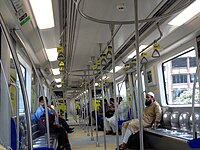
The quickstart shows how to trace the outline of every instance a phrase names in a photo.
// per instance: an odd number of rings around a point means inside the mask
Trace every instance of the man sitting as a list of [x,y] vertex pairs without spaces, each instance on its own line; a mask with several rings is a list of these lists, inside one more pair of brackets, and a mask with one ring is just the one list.
[[[47,97],[45,97],[46,99],[46,103],[48,108],[49,114],[51,114],[55,116],[55,117],[58,116],[58,117],[59,124],[63,126],[67,132],[67,133],[71,133],[75,131],[72,130],[75,128],[70,128],[66,121],[61,117],[59,116],[58,115],[56,111],[50,106],[52,105],[48,105],[48,101]],[[39,99],[40,106],[38,107],[35,113],[36,120],[38,120],[44,113],[45,115],[44,102],[43,97],[42,95]]]
[[[64,128],[62,123],[60,124],[55,123],[55,120],[49,119],[49,123],[50,131],[54,131],[58,136],[58,145],[57,150],[71,150],[71,148],[66,132],[67,130]],[[45,107],[43,97],[42,95],[39,99],[40,106],[37,109],[35,113],[35,117],[38,122],[40,122],[40,119],[44,119],[41,117],[45,116]],[[49,116],[54,116],[54,119],[56,115],[57,117],[57,114],[55,110],[49,105],[48,106],[47,104],[48,110],[49,118],[51,117]],[[46,96],[45,98],[48,105],[48,100]],[[69,128],[68,130],[70,131]]]
[[[152,127],[157,127],[159,123],[161,120],[162,115],[162,111],[160,105],[155,101],[154,94],[153,92],[148,92],[146,95],[146,100],[145,104],[146,106],[143,113],[142,119],[142,123],[144,127],[150,127],[152,124]],[[123,143],[119,146],[120,150],[122,150],[127,149],[127,145],[126,145],[129,139],[129,138],[132,134],[136,134],[139,130],[139,120],[137,119],[132,119],[132,120],[125,122],[122,125],[122,141]]]

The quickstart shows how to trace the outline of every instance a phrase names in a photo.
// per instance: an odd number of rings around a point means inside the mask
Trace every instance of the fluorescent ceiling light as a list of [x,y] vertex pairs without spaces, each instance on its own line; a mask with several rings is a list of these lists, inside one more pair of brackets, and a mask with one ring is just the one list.
[[58,56],[57,49],[55,48],[51,48],[53,49],[46,49],[46,51],[49,61],[56,61]]
[[56,84],[57,83],[61,82],[61,78],[57,78],[59,79],[55,79]]
[[200,0],[197,0],[194,2],[183,11],[167,24],[171,25],[178,26],[179,26],[183,24],[189,20],[194,16],[200,12]]
[[[136,49],[134,52],[130,54],[127,58],[133,58],[134,55],[135,57],[136,53]],[[147,45],[142,45],[139,47],[139,51],[140,53],[143,49],[147,47]]]
[[[124,66],[116,66],[115,68],[115,72],[117,72]],[[113,73],[113,69],[109,72]]]
[[57,69],[52,69],[53,74],[55,75],[59,75],[60,73],[59,68],[55,68]]
[[44,29],[51,28],[55,26],[54,22],[53,11],[52,4],[52,0],[30,0],[30,2],[35,18],[37,22],[37,24],[40,29]]
[[58,89],[59,88],[63,86],[60,84],[57,85]]

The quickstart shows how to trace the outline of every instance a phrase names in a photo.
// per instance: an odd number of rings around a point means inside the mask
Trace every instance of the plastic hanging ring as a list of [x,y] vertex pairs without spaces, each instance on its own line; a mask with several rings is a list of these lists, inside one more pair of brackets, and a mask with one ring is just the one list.
[[102,66],[106,66],[107,63],[105,58],[104,58],[102,59],[101,60],[101,64]]
[[144,64],[148,62],[147,58],[145,57],[144,56],[141,60],[141,64]]
[[159,58],[160,56],[160,54],[158,50],[156,49],[155,49],[152,54],[152,58]]

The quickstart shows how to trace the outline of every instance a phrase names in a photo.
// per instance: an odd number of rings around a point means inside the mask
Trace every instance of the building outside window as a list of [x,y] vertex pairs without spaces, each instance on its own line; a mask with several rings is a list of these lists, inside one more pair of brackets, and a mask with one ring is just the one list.
[[[194,80],[196,72],[196,57],[195,50],[191,50],[170,60],[163,63],[162,65],[165,84],[165,91],[168,105],[169,104],[191,104],[192,102],[192,93]],[[196,103],[200,104],[199,95],[199,91],[197,90],[199,89],[195,90],[195,103]],[[196,88],[200,87],[199,86],[197,81]]]

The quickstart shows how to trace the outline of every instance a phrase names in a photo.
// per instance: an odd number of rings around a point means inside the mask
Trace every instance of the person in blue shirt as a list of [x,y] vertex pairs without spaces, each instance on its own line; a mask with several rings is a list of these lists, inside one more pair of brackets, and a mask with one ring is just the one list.
[[[56,120],[53,120],[53,122],[54,123],[49,123],[50,131],[53,131],[56,135],[57,133],[58,141],[58,145],[57,150],[71,150],[71,148],[68,138],[67,133],[68,133],[64,126],[67,124],[68,126],[67,122],[66,124],[62,123],[64,124],[58,124],[54,122]],[[42,118],[45,114],[45,107],[43,97],[42,95],[39,99],[40,106],[37,109],[35,113],[35,117],[38,122],[39,122],[40,118]],[[45,97],[48,109],[49,117],[50,115],[55,116],[57,116],[57,114],[55,110],[49,105],[48,106],[48,101],[47,97]],[[64,118],[63,120],[65,121]],[[50,122],[50,120],[48,121]]]
[[[59,116],[58,115],[56,111],[50,106],[52,105],[48,105],[48,99],[49,98],[45,97],[47,106],[48,108],[48,113],[55,116],[55,117],[58,116],[59,124],[63,126],[67,132],[67,133],[71,133],[75,131],[72,130],[75,128],[70,128],[66,121],[62,118]],[[39,99],[40,106],[38,107],[35,113],[35,117],[37,121],[41,116],[45,114],[45,107],[43,97],[42,95]]]

